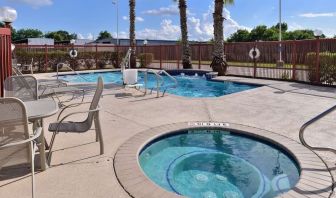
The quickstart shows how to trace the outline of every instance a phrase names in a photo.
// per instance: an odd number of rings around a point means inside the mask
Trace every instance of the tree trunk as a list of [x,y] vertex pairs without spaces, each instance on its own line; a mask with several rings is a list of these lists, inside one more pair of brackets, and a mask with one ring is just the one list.
[[186,69],[190,69],[192,68],[191,57],[191,50],[189,45],[188,36],[187,17],[187,7],[186,0],[179,0],[180,19],[181,38],[182,48],[182,58],[183,68]]
[[215,9],[213,14],[214,22],[214,60],[211,66],[215,72],[219,73],[217,74],[222,76],[226,74],[227,66],[226,58],[224,54],[224,41],[223,24],[224,20],[223,13],[224,1],[222,0],[215,0]]
[[129,36],[130,42],[130,46],[132,50],[132,52],[130,58],[130,67],[132,68],[136,68],[136,63],[135,48],[136,44],[135,35],[135,7],[136,3],[135,0],[129,0],[129,5],[130,11],[129,11],[130,29]]

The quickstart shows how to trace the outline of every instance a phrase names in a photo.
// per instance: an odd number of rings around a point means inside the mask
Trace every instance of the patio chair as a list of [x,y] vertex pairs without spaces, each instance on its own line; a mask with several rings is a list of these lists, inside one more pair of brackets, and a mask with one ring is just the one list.
[[[74,99],[76,93],[82,93],[82,101],[84,100],[85,94],[84,89],[80,89],[75,87],[55,87],[43,86],[39,86],[38,80],[32,75],[19,75],[17,76],[12,76],[8,77],[5,81],[5,88],[4,86],[5,93],[5,97],[15,97],[19,98],[24,101],[29,101],[36,100],[39,98],[51,97],[54,99],[56,98],[61,106],[62,106],[64,102],[68,102]],[[64,101],[61,100],[59,96],[61,94],[65,94],[67,93],[71,93],[73,94],[71,99]]]
[[21,76],[11,76],[6,79],[4,85],[4,96],[7,97],[13,97],[18,98],[23,101],[31,101],[38,100],[38,84],[36,78],[32,76],[28,75],[23,75]]
[[36,143],[41,134],[42,128],[37,128],[33,134],[29,134],[28,125],[28,120],[26,110],[24,105],[22,101],[18,99],[14,98],[0,98],[0,164],[0,181],[7,177],[5,173],[9,173],[13,168],[13,173],[19,167],[18,165],[29,163],[31,164],[32,192],[32,197],[36,196],[35,195],[34,166],[34,163]]
[[[67,81],[59,79],[37,79],[39,86],[43,86],[58,87],[62,87],[67,86]],[[23,75],[22,73],[18,67],[18,65],[13,62],[12,67],[13,74],[17,76],[21,76]]]
[[[48,161],[50,165],[52,149],[56,136],[59,132],[72,133],[84,133],[90,130],[94,121],[96,136],[96,141],[100,143],[100,155],[104,154],[104,148],[103,139],[100,122],[99,117],[99,103],[104,87],[102,77],[99,76],[96,90],[91,103],[82,103],[72,104],[64,108],[60,113],[57,119],[57,122],[49,125],[49,131],[53,133],[50,143],[49,151],[48,156]],[[90,108],[86,111],[74,112],[64,116],[62,115],[64,111],[70,108],[75,107],[83,104],[90,104]],[[81,122],[65,121],[69,118],[80,114],[87,114],[87,118]]]

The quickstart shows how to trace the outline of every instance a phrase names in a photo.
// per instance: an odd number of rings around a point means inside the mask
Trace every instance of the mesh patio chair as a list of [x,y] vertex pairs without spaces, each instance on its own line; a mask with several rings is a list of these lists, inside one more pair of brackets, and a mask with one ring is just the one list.
[[[58,87],[66,87],[67,85],[67,81],[60,79],[37,79],[39,86],[43,86]],[[12,68],[13,74],[17,76],[21,76],[23,75],[21,71],[18,67],[18,65],[13,62]],[[14,58],[13,61],[15,60]]]
[[[43,85],[39,86],[38,80],[34,76],[30,75],[18,75],[16,76],[12,76],[8,77],[5,81],[5,88],[4,86],[5,93],[5,97],[15,97],[20,99],[24,101],[29,101],[36,100],[39,98],[53,97],[51,98],[56,99],[61,106],[66,102],[72,101],[77,93],[81,93],[83,102],[85,95],[85,90],[74,87],[68,87],[62,86],[57,88],[55,83],[55,87],[51,86]],[[65,94],[67,93],[72,93],[71,99],[61,101],[60,94]]]
[[28,75],[24,75],[20,76],[12,76],[8,77],[5,81],[4,88],[4,96],[7,97],[13,97],[18,98],[23,101],[33,101],[38,99],[38,84],[36,78],[32,76]]
[[[50,164],[52,149],[56,136],[59,132],[72,133],[84,133],[90,130],[94,121],[96,136],[96,141],[100,143],[100,154],[104,154],[104,148],[103,139],[100,122],[99,115],[99,103],[104,87],[103,80],[99,76],[96,90],[91,103],[82,103],[72,104],[64,108],[60,113],[57,119],[57,122],[49,125],[49,131],[53,133],[50,143],[49,151],[48,156],[48,161]],[[67,109],[78,106],[84,104],[90,104],[89,110],[86,111],[74,112],[64,116],[62,115]],[[79,114],[87,114],[87,118],[81,122],[65,121],[69,118]]]
[[14,98],[0,98],[0,163],[0,181],[7,177],[5,173],[11,172],[11,170],[15,168],[14,172],[18,166],[24,164],[29,163],[31,164],[32,186],[32,197],[36,196],[35,195],[34,167],[35,150],[36,146],[36,141],[41,134],[42,128],[37,128],[33,134],[29,134],[28,125],[27,115],[25,107],[22,101],[18,99]]

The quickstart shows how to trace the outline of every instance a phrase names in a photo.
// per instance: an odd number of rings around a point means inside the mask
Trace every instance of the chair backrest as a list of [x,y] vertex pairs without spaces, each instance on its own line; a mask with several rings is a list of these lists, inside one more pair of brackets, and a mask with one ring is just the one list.
[[17,66],[18,65],[12,64],[12,69],[13,73],[17,76],[20,75],[24,75],[22,73]]
[[12,76],[8,77],[5,81],[4,92],[4,96],[7,97],[15,97],[20,99],[23,101],[30,101],[37,100],[38,98],[38,85],[37,80],[34,76],[28,75],[20,75],[18,76]]
[[[0,152],[0,170],[4,167],[12,166],[18,164],[26,163],[30,161],[29,148],[30,144],[21,144],[21,145],[2,148],[1,147],[10,143],[14,143],[22,141],[28,139],[29,137],[28,123],[26,110],[24,105],[22,101],[18,99],[14,98],[0,98]],[[1,181],[2,174],[0,174],[0,179]]]
[[127,69],[123,71],[123,78],[124,84],[128,85],[132,85],[137,84],[138,80],[138,70],[136,69]]
[[[102,95],[104,87],[104,85],[102,77],[100,77],[98,78],[97,87],[94,95],[90,106],[90,110],[94,110],[97,109],[97,108],[99,104],[100,99]],[[88,118],[87,121],[90,122],[90,126],[92,124],[94,113],[95,115],[95,112],[91,112],[88,114]]]

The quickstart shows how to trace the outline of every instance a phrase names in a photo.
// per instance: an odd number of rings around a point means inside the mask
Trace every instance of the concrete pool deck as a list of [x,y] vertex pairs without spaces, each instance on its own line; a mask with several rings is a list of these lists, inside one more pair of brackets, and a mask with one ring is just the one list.
[[[295,141],[299,140],[298,134],[300,128],[304,123],[325,110],[336,104],[336,88],[317,87],[298,83],[252,79],[232,77],[220,77],[219,79],[231,80],[243,82],[266,84],[266,86],[217,98],[191,99],[169,95],[162,98],[155,98],[155,94],[142,97],[140,93],[132,90],[125,90],[115,86],[107,85],[101,103],[102,108],[101,115],[101,120],[105,146],[105,155],[99,156],[99,144],[95,142],[95,135],[93,131],[85,134],[58,134],[56,141],[51,166],[47,171],[36,173],[36,185],[37,197],[100,197],[125,198],[129,196],[119,183],[114,172],[113,159],[119,146],[135,135],[152,128],[175,123],[198,121],[227,122],[240,124],[265,130],[285,136]],[[335,124],[336,111],[308,129],[306,133],[307,141],[313,145],[332,147],[336,147]],[[0,181],[0,197],[30,197],[30,178],[28,173],[19,173],[8,180]],[[318,153],[328,165],[332,173],[336,176],[336,157],[333,153],[320,152]],[[308,195],[312,197],[327,197],[326,194],[330,194],[331,189],[322,189]],[[57,116],[45,120],[45,128],[48,123],[55,121]],[[52,136],[46,131],[47,141]],[[91,96],[87,96],[85,100],[90,100]]]

